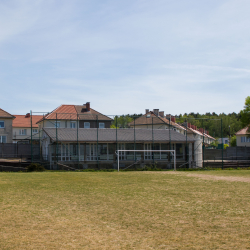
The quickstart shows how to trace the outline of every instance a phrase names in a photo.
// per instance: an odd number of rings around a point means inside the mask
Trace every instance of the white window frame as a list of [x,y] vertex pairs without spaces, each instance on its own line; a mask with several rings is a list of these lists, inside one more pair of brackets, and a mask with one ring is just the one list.
[[105,123],[104,122],[100,122],[99,124],[99,128],[101,128],[101,129],[105,128]]
[[0,128],[5,128],[5,121],[0,120],[0,122],[3,122],[3,127],[0,126]]
[[[90,128],[90,122],[84,122],[84,128]],[[87,125],[88,123],[88,127]]]
[[27,135],[27,129],[19,129],[19,135]]
[[[78,127],[76,125],[76,121],[71,121],[70,124],[70,128],[74,128]],[[73,126],[74,124],[74,127]]]
[[[5,135],[0,135],[0,143],[7,143],[7,136]],[[1,138],[5,137],[5,142],[3,142],[3,139]]]

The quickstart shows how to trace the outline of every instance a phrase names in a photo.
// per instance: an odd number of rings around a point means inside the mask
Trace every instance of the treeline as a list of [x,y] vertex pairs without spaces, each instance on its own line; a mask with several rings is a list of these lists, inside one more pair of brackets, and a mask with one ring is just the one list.
[[[233,136],[234,134],[242,128],[241,117],[240,113],[235,113],[235,112],[227,114],[223,113],[217,115],[214,111],[213,113],[208,113],[204,114],[194,113],[176,115],[176,122],[181,123],[187,121],[187,122],[197,126],[199,128],[203,128],[206,130],[208,130],[210,135],[216,138],[220,138],[221,136],[225,137],[229,137],[229,135]],[[222,127],[221,129],[221,125],[222,123]]]

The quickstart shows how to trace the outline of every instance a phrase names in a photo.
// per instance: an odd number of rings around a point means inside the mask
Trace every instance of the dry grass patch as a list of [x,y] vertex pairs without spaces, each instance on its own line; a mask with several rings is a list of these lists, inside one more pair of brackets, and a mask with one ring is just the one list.
[[250,210],[249,183],[243,182],[213,181],[190,176],[186,173],[170,174],[162,174],[162,172],[94,173],[87,173],[48,172],[44,173],[0,173],[0,243],[1,249],[250,249]]

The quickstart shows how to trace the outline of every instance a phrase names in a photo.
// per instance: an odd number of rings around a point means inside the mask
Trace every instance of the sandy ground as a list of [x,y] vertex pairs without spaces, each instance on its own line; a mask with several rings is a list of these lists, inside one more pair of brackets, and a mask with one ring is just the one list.
[[192,173],[187,173],[175,172],[169,171],[164,173],[169,174],[184,175],[190,177],[195,177],[208,180],[220,181],[218,180],[234,182],[236,181],[239,182],[245,182],[250,183],[250,178],[246,177],[242,177],[228,176],[222,176],[208,175]]

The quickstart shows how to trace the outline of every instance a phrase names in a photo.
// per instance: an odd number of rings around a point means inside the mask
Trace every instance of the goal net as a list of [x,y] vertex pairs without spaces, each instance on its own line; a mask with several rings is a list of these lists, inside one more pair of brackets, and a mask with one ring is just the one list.
[[[174,167],[174,171],[176,171],[176,154],[175,150],[116,150],[116,153],[118,161],[118,172],[120,169],[120,163],[124,161],[129,160],[126,152],[130,153],[130,156],[132,156],[132,158],[130,160],[140,160],[142,155],[137,153],[144,153],[142,154],[145,161],[154,159],[157,161],[158,159],[163,160],[167,160],[167,153],[169,153],[171,158],[173,159]],[[132,152],[133,154],[131,155]]]

